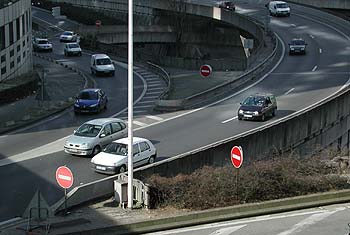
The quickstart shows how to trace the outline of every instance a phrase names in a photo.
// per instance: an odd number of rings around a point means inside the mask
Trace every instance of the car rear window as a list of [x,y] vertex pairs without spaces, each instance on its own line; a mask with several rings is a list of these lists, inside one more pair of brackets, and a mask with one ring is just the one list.
[[289,6],[285,3],[280,3],[282,4],[276,4],[277,8],[286,8]]
[[71,48],[79,48],[79,45],[77,44],[68,44],[68,47]]
[[111,60],[107,58],[103,58],[105,59],[97,59],[97,65],[110,65],[111,64]]
[[48,44],[48,40],[40,40],[39,39],[38,44]]

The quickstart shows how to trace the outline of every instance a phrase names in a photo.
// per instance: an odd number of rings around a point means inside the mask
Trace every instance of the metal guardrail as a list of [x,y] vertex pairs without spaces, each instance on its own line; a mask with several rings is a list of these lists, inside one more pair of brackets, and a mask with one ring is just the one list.
[[147,64],[149,69],[151,69],[151,71],[156,73],[157,74],[166,82],[167,86],[166,90],[162,92],[159,96],[159,99],[165,99],[168,97],[169,93],[172,89],[172,83],[171,78],[169,74],[165,69],[158,65],[150,62],[148,60]]

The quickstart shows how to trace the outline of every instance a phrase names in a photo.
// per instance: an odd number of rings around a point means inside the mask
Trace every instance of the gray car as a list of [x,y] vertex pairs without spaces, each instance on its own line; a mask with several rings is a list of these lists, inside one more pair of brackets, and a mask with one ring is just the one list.
[[113,141],[127,136],[127,125],[123,120],[115,118],[102,118],[89,121],[81,125],[78,129],[74,131],[74,134],[69,137],[66,142],[64,147],[64,151],[69,154],[76,155],[95,155],[100,152],[103,148],[105,146]]

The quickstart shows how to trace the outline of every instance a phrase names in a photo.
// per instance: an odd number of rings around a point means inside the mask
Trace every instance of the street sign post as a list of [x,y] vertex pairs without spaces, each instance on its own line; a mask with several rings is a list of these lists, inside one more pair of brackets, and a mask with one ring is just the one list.
[[71,171],[68,167],[64,166],[61,166],[57,168],[56,173],[56,180],[60,187],[64,188],[64,197],[65,211],[64,213],[66,216],[67,212],[67,189],[71,187],[73,184],[74,180],[73,175]]
[[203,78],[207,78],[211,75],[212,71],[212,67],[210,65],[204,64],[206,65],[202,65],[200,68],[200,74]]
[[99,27],[100,27],[102,23],[101,20],[96,20],[95,23],[96,26]]
[[234,167],[238,169],[239,168],[240,168],[243,162],[243,151],[241,147],[239,146],[234,146],[231,150],[231,161]]
[[239,177],[239,169],[241,166],[243,162],[243,151],[241,147],[242,146],[234,146],[231,150],[230,154],[230,158],[233,166],[237,169],[236,174],[236,196],[237,204],[239,201],[238,187]]

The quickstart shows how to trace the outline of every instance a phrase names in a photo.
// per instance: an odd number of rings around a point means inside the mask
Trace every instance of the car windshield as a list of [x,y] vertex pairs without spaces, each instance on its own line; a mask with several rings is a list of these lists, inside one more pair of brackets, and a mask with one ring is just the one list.
[[288,5],[286,3],[282,3],[280,4],[276,4],[277,6],[277,8],[288,8]]
[[102,126],[100,125],[86,124],[84,124],[78,128],[74,134],[75,136],[92,137],[96,137],[99,133],[102,128]]
[[111,64],[111,60],[107,58],[103,58],[105,59],[97,59],[97,65],[110,65]]
[[80,93],[78,97],[79,99],[88,100],[97,100],[98,98],[97,92],[93,91],[84,91]]
[[48,40],[40,40],[39,39],[38,44],[48,44]]
[[302,40],[293,40],[292,43],[294,45],[303,45],[306,43]]
[[114,154],[117,155],[127,156],[127,145],[120,143],[112,143],[108,145],[107,145],[105,149],[104,148],[103,152],[108,153]]
[[264,97],[249,97],[247,98],[246,98],[242,104],[248,106],[263,106],[265,98],[264,100]]
[[70,36],[74,35],[73,34],[72,32],[64,32],[63,35]]
[[71,48],[79,48],[79,45],[77,44],[68,44],[68,47]]

